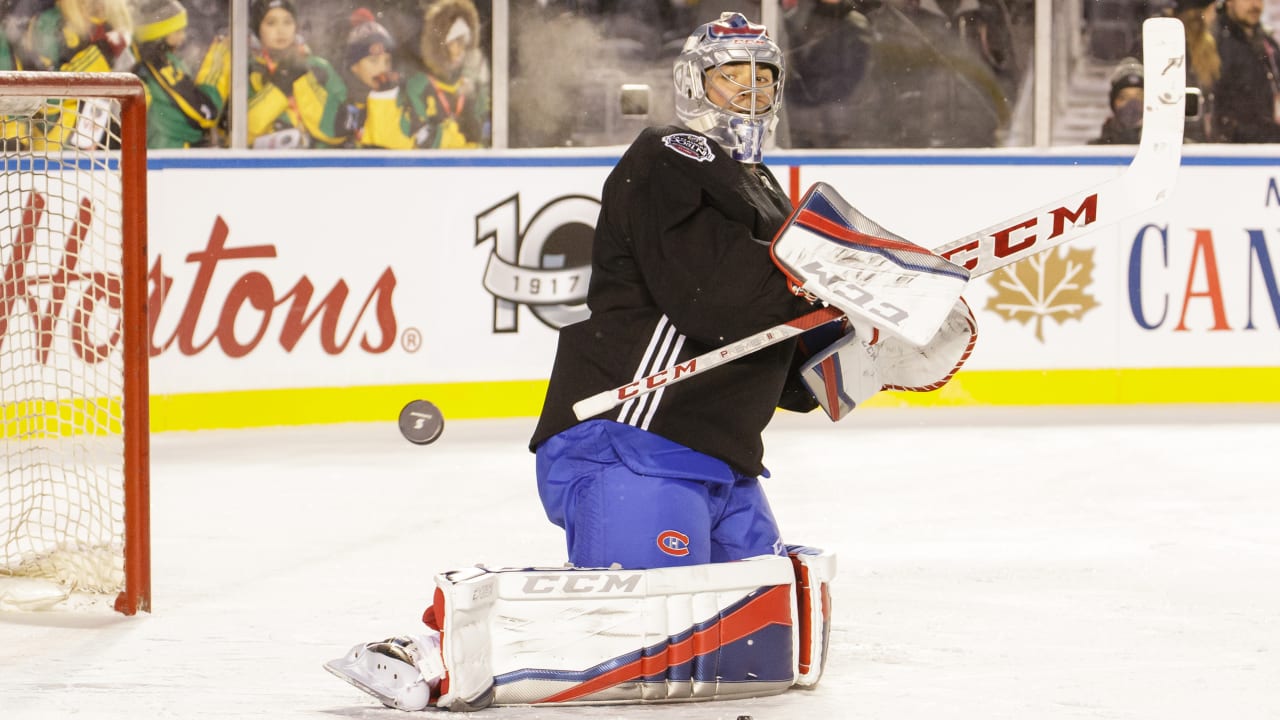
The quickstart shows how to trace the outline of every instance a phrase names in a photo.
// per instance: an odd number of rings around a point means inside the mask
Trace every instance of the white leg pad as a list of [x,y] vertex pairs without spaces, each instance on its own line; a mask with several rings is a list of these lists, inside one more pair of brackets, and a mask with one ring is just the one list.
[[[818,622],[800,613],[813,614],[814,597],[821,597],[835,568],[831,554],[800,555],[800,560],[774,555],[737,562],[649,570],[583,569],[488,570],[476,567],[437,575],[436,599],[429,614],[442,631],[442,656],[447,671],[436,706],[456,710],[475,710],[489,705],[642,703],[741,698],[781,693],[799,681],[812,686],[821,673],[829,621],[829,602],[819,603]],[[798,567],[818,589],[797,593]],[[818,631],[821,642],[800,635]]]

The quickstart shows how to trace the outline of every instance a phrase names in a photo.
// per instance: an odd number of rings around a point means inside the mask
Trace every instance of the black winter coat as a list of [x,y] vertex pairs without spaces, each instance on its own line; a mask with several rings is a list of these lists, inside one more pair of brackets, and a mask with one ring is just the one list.
[[1215,138],[1225,142],[1247,143],[1280,142],[1280,128],[1275,119],[1277,93],[1280,89],[1280,71],[1276,65],[1280,60],[1280,46],[1264,27],[1257,28],[1252,38],[1245,34],[1244,28],[1222,13],[1214,34],[1222,62],[1220,79],[1215,89],[1214,110]]

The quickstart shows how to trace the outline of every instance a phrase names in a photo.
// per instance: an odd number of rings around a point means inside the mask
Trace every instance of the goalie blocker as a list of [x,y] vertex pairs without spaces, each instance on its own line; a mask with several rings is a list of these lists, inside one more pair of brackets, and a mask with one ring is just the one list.
[[831,614],[829,584],[835,573],[835,555],[811,548],[790,545],[787,556],[764,556],[736,562],[641,570],[556,568],[527,570],[470,568],[437,575],[434,602],[422,618],[436,633],[356,646],[345,657],[326,663],[326,669],[391,706],[413,711],[432,706],[466,712],[496,705],[667,703],[766,696],[818,684],[826,662]]

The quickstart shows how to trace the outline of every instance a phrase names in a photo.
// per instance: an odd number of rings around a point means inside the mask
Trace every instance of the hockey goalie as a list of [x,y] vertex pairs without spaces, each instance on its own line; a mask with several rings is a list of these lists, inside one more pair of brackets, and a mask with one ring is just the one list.
[[[325,668],[394,708],[472,710],[498,704],[677,702],[762,696],[817,684],[824,668],[831,618],[832,553],[784,543],[761,487],[763,429],[776,407],[805,412],[822,405],[836,419],[893,378],[871,367],[883,349],[845,324],[831,324],[806,340],[828,345],[810,358],[798,341],[779,345],[694,382],[647,394],[617,411],[579,421],[570,409],[575,399],[680,362],[732,340],[812,310],[823,280],[805,267],[818,261],[830,275],[844,246],[799,226],[823,203],[831,223],[846,205],[829,189],[811,192],[807,215],[798,215],[760,156],[778,115],[785,76],[783,55],[763,27],[733,13],[695,30],[675,64],[676,106],[682,125],[646,129],[624,155],[605,184],[594,248],[589,319],[562,330],[544,410],[530,447],[536,451],[539,492],[549,519],[565,529],[570,565],[556,568],[458,570],[437,574],[435,595],[419,632],[356,646]],[[856,389],[829,389],[828,380],[840,375],[857,378]],[[971,341],[971,317],[961,311],[961,346]],[[785,273],[770,247],[775,254],[805,258]],[[945,277],[948,292],[958,287],[955,277]],[[954,357],[933,381],[951,373]]]
[[[970,356],[977,324],[960,294],[970,277],[1075,237],[1097,218],[1113,220],[1148,200],[1149,174],[1177,166],[1181,127],[1181,30],[1161,25],[1164,44],[1146,49],[1150,73],[1169,77],[1158,116],[1148,104],[1143,147],[1127,175],[1087,197],[1090,211],[1062,210],[1044,240],[980,232],[935,252],[911,243],[871,221],[820,182],[794,207],[762,160],[763,147],[778,117],[786,75],[782,53],[763,27],[733,12],[693,31],[673,70],[679,124],[643,130],[606,179],[594,238],[588,319],[561,329],[544,407],[530,443],[544,512],[566,534],[567,566],[494,569],[474,567],[440,573],[418,631],[355,646],[324,667],[392,708],[468,711],[501,705],[669,703],[764,696],[817,685],[825,669],[833,608],[834,553],[784,542],[763,490],[763,430],[777,409],[805,412],[820,408],[837,421],[882,389],[933,390],[945,384]],[[1167,128],[1148,141],[1147,127]],[[1010,229],[1034,225],[1015,217]]]

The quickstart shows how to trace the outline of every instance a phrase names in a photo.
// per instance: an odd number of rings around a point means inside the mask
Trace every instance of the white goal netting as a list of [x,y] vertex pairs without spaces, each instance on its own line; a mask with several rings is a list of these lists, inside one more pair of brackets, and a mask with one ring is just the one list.
[[122,274],[124,270],[119,102],[108,99],[38,99],[4,96],[0,86],[0,119],[4,145],[0,237],[0,437],[3,443],[4,484],[0,491],[0,604],[23,607],[74,593],[118,593],[125,585],[125,365],[119,342],[127,322],[146,323],[124,315]]

